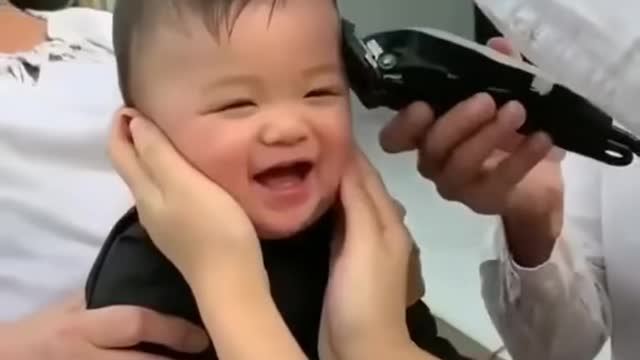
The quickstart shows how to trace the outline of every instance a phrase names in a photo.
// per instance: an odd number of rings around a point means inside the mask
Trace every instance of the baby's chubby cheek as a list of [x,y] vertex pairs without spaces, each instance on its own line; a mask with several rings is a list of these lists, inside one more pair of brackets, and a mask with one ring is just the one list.
[[251,182],[248,158],[248,152],[238,136],[213,136],[212,133],[221,133],[221,131],[213,131],[209,129],[190,128],[188,123],[183,126],[166,132],[168,136],[180,154],[195,168],[234,198],[251,218],[255,206],[250,189]]

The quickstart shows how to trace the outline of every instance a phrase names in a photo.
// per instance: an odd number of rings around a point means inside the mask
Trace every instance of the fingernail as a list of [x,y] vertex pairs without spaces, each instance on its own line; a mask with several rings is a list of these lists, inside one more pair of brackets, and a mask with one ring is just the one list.
[[481,92],[476,94],[470,99],[472,103],[480,105],[484,105],[484,104],[489,102],[493,102],[493,98],[489,94],[485,92]]
[[469,100],[469,104],[472,108],[472,111],[476,112],[490,112],[488,111],[495,112],[496,110],[496,105],[492,96],[487,93],[483,92],[475,95]]
[[524,125],[526,121],[526,112],[523,106],[519,102],[515,101],[510,101],[503,107],[503,111],[507,112],[503,117],[507,124],[508,125],[517,129]]
[[543,151],[547,152],[552,150],[551,149],[553,145],[553,141],[551,137],[545,133],[543,132],[537,132],[539,133],[535,133],[532,137],[532,145],[535,150],[539,151]]

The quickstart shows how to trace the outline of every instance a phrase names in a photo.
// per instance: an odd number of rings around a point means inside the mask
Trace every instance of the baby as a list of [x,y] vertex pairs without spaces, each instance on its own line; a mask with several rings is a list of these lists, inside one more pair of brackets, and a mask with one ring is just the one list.
[[[340,17],[334,0],[125,0],[118,2],[114,17],[114,38],[121,88],[126,105],[118,114],[122,121],[141,115],[155,122],[186,160],[233,196],[250,218],[259,236],[274,301],[296,340],[311,359],[317,358],[318,331],[324,293],[329,271],[329,245],[333,231],[333,211],[341,178],[355,145],[351,128],[350,92],[342,66]],[[197,307],[189,288],[176,269],[154,247],[132,209],[113,229],[87,283],[87,302],[93,308],[117,304],[140,305],[200,323]],[[434,319],[420,299],[423,295],[421,279],[415,276],[407,319],[412,337],[419,346],[444,359],[462,358],[445,342],[437,338]],[[146,351],[170,355],[170,350],[145,347]],[[415,263],[414,273],[420,272],[419,263]],[[212,359],[211,353],[201,358]]]

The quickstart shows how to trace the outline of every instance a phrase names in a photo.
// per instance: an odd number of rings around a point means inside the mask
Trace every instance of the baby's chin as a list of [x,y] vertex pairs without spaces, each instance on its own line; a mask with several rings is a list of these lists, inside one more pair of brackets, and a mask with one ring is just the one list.
[[271,214],[270,217],[267,213],[259,219],[252,219],[258,236],[261,240],[268,241],[286,240],[307,229],[319,220],[329,209],[332,205],[334,199],[330,199],[319,204],[312,211],[306,214]]

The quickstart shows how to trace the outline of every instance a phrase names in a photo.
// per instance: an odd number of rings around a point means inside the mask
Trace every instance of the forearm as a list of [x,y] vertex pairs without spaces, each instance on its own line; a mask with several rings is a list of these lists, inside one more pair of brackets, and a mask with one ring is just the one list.
[[203,321],[215,345],[218,356],[222,359],[249,359],[268,358],[288,360],[301,360],[306,358],[304,354],[289,331],[278,311],[270,295],[268,284],[261,283],[263,280],[247,272],[235,272],[232,281],[224,281],[225,287],[216,286],[216,281],[203,282],[204,286],[200,286],[194,292],[199,305]]
[[[398,357],[398,359],[407,360],[439,360],[438,358],[424,351],[416,346],[407,347],[404,352],[400,352],[401,357]],[[396,359],[395,357],[391,357],[387,359]]]
[[361,359],[382,360],[438,360],[440,359],[426,352],[407,339],[407,341],[401,344],[395,346],[375,347],[376,346],[370,348],[366,351],[362,352],[357,355],[351,356],[347,359],[341,359],[344,360],[357,360]]

